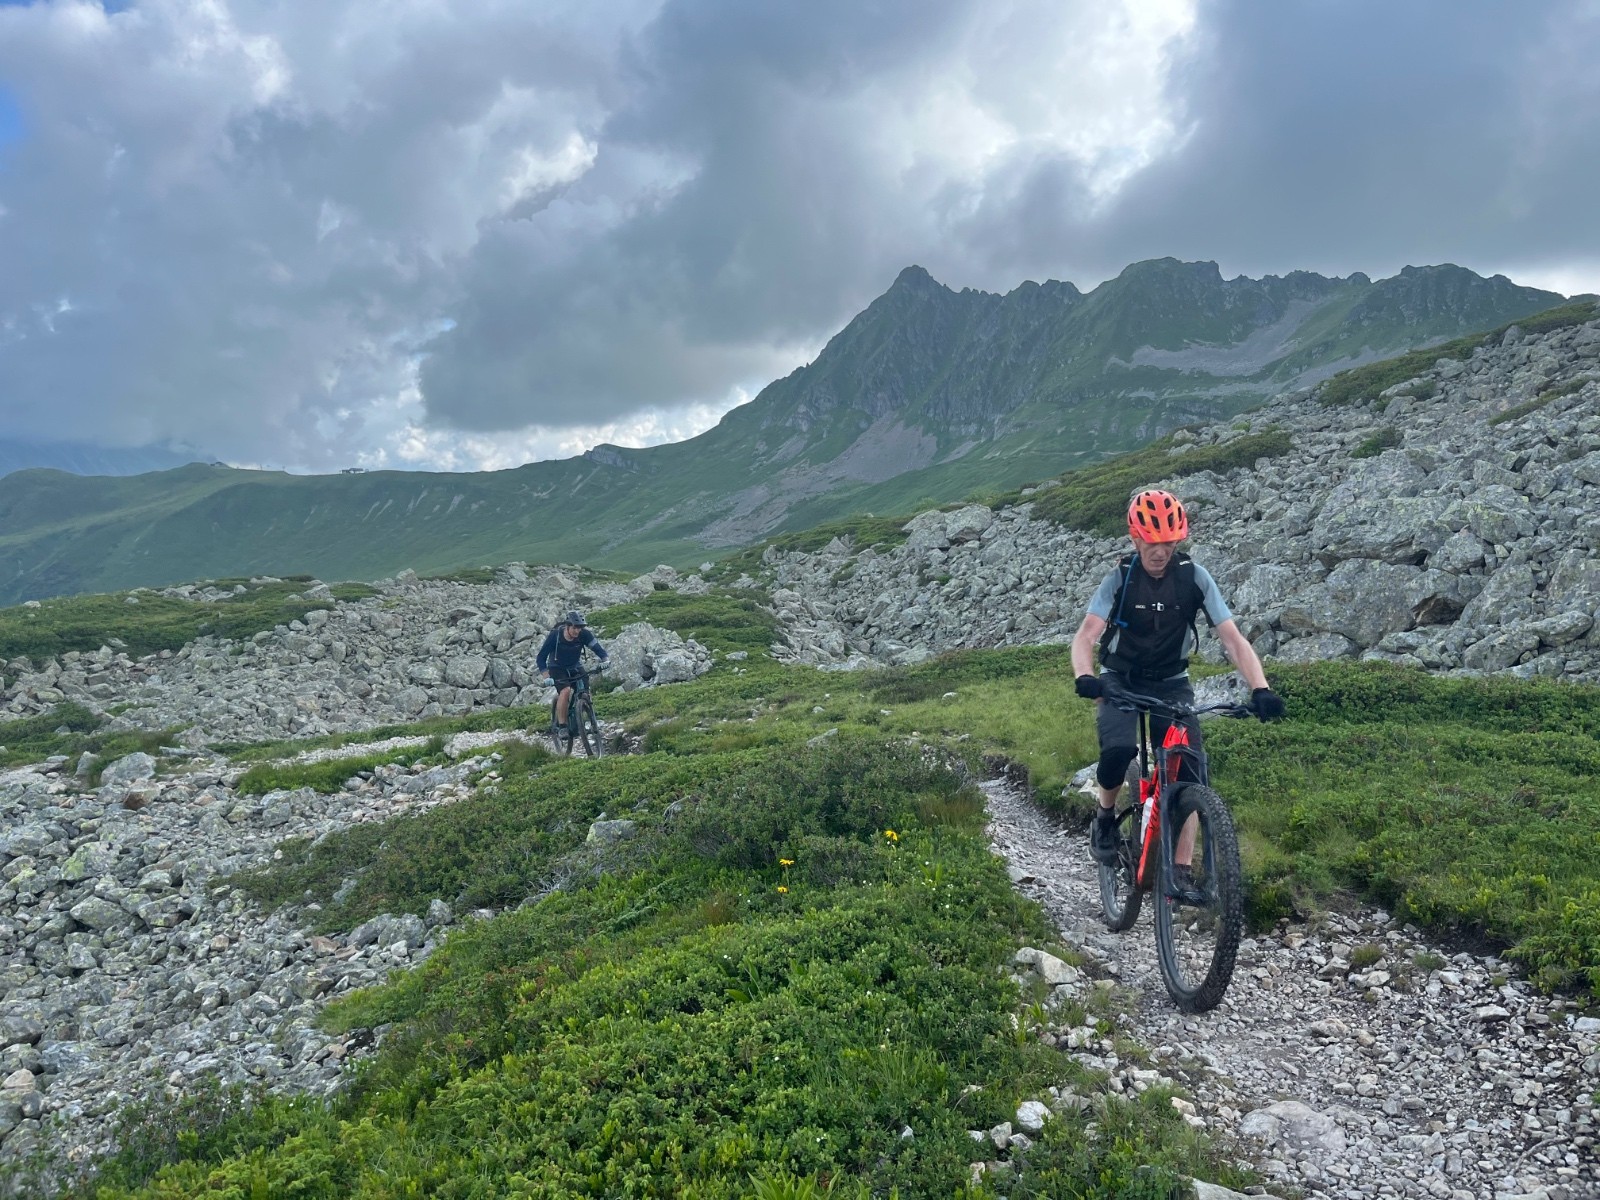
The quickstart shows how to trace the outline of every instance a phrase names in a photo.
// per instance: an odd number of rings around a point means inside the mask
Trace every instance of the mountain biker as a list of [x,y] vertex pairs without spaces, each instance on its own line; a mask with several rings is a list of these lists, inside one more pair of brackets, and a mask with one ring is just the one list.
[[[1211,575],[1178,549],[1189,534],[1187,514],[1177,496],[1150,488],[1133,496],[1126,518],[1134,551],[1104,576],[1071,643],[1071,658],[1077,695],[1098,701],[1097,726],[1100,754],[1097,770],[1099,808],[1091,827],[1091,856],[1097,863],[1114,864],[1117,853],[1115,804],[1129,765],[1137,755],[1137,715],[1102,701],[1105,689],[1142,692],[1172,703],[1193,704],[1194,696],[1187,672],[1190,636],[1198,643],[1197,618],[1203,611],[1234,666],[1252,689],[1251,707],[1263,722],[1283,716],[1285,702],[1270,688],[1259,657],[1237,626]],[[1194,835],[1191,822],[1183,829],[1175,856],[1181,889],[1192,856]],[[1171,722],[1151,715],[1151,737],[1158,745]],[[1197,751],[1203,744],[1197,720],[1183,722]],[[1093,674],[1094,648],[1098,642],[1102,674]],[[1192,778],[1185,761],[1179,778]]]
[[573,685],[578,677],[582,655],[591,649],[602,662],[608,661],[608,653],[596,638],[581,612],[572,609],[551,629],[538,651],[536,666],[541,676],[550,679],[559,688],[555,716],[549,729],[552,736],[565,724]]

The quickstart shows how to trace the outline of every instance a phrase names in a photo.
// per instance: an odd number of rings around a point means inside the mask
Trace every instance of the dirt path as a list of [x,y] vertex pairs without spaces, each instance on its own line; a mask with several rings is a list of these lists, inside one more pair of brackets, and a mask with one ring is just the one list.
[[1244,942],[1230,992],[1218,1009],[1198,1017],[1175,1011],[1159,976],[1148,903],[1135,928],[1113,935],[1100,923],[1097,879],[1082,829],[1062,829],[1010,782],[986,782],[993,849],[1009,861],[1019,890],[1044,905],[1066,942],[1085,954],[1088,973],[1117,981],[1132,993],[1131,1035],[1154,1052],[1153,1065],[1192,1094],[1199,1119],[1222,1136],[1240,1135],[1270,1178],[1319,1198],[1440,1197],[1452,1200],[1505,1200],[1519,1196],[1580,1200],[1600,1197],[1592,1094],[1600,1084],[1600,1019],[1576,1016],[1559,1000],[1541,996],[1498,960],[1449,953],[1429,944],[1418,931],[1374,910],[1280,929]]

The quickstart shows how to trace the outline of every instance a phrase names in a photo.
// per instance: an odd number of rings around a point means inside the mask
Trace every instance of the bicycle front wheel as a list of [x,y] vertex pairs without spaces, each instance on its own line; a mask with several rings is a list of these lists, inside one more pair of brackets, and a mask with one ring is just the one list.
[[556,705],[553,700],[551,708],[551,722],[554,729],[553,739],[558,752],[563,755],[571,755],[573,740],[571,728],[567,722],[558,722],[556,718]]
[[1175,835],[1193,818],[1196,824],[1191,887],[1183,890],[1171,876],[1164,854],[1155,899],[1155,922],[1160,968],[1169,994],[1180,1011],[1195,1013],[1209,1010],[1219,1004],[1231,979],[1243,928],[1242,880],[1237,838],[1231,815],[1221,797],[1209,787],[1195,784],[1183,786],[1169,809]]
[[585,755],[590,758],[599,758],[602,752],[602,741],[600,731],[590,698],[585,694],[581,699],[579,711],[579,735]]
[[1111,932],[1122,932],[1134,926],[1141,909],[1143,894],[1136,885],[1137,864],[1140,851],[1139,831],[1140,806],[1131,804],[1116,818],[1118,857],[1114,864],[1098,864],[1098,876],[1104,923]]

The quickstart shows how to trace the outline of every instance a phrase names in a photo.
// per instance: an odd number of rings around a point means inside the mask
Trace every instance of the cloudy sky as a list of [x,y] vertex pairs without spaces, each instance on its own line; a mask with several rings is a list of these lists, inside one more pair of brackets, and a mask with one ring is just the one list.
[[639,446],[689,436],[800,363],[914,261],[948,284],[1005,291],[1025,279],[1066,278],[1087,289],[1141,257],[1215,258],[1226,273],[1392,271],[1446,260],[1568,293],[1600,289],[1600,0],[1299,0],[764,0],[131,0],[0,0],[0,438],[91,441],[108,447],[177,441],[230,461],[316,471],[352,465],[468,469],[571,454],[603,440]]

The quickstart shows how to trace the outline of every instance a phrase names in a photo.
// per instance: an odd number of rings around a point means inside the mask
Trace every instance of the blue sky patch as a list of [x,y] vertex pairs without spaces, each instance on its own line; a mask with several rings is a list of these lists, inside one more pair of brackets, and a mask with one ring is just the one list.
[[21,110],[13,93],[0,83],[0,165],[4,165],[10,145],[22,139],[25,130]]

